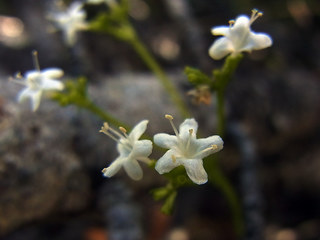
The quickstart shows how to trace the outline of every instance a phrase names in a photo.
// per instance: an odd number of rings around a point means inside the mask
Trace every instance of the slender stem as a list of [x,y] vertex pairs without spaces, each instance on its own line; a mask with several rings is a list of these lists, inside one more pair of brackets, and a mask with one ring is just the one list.
[[180,94],[175,87],[171,81],[147,49],[137,36],[135,38],[130,41],[129,42],[137,53],[145,63],[153,72],[158,78],[164,87],[179,110],[180,114],[185,118],[190,117],[190,115],[189,111],[184,102]]
[[223,174],[221,171],[219,166],[217,166],[216,159],[212,160],[214,161],[216,166],[215,167],[211,169],[209,181],[218,188],[219,188],[222,193],[227,201],[231,211],[235,233],[236,233],[238,237],[243,236],[244,228],[243,215],[239,201],[236,193],[232,185],[229,181]]
[[82,99],[82,101],[76,104],[78,105],[78,106],[87,110],[91,112],[105,121],[115,126],[121,126],[125,128],[129,131],[132,128],[118,120],[108,113],[107,113],[104,111],[90,100],[90,99],[85,98],[87,99]]
[[226,127],[225,120],[225,116],[224,99],[224,89],[219,89],[216,94],[217,100],[217,118],[218,124],[217,128],[218,134],[219,136],[223,137],[225,133],[225,125]]

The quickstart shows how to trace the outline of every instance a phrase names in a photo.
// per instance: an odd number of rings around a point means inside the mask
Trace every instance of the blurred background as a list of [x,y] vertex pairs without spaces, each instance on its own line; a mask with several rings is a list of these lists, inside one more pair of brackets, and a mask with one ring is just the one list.
[[[52,9],[53,1],[46,0],[0,0],[0,238],[6,240],[30,240],[34,239],[63,240],[83,239],[88,240],[133,240],[137,239],[158,240],[231,240],[236,239],[228,205],[219,190],[209,184],[183,189],[179,192],[173,216],[167,216],[160,213],[161,203],[154,201],[149,193],[152,188],[165,185],[164,179],[146,167],[144,179],[138,182],[131,181],[123,171],[114,178],[104,179],[100,173],[117,155],[114,142],[98,133],[103,121],[89,113],[71,106],[64,108],[47,99],[43,99],[39,110],[33,114],[28,103],[18,104],[15,97],[22,87],[9,81],[9,77],[34,68],[31,53],[35,48],[39,53],[40,68],[59,67],[65,71],[66,79],[83,75],[89,78],[89,94],[98,105],[123,121],[133,125],[142,119],[150,119],[147,133],[151,135],[160,132],[172,132],[171,127],[163,116],[167,113],[174,115],[177,125],[182,121],[156,79],[128,45],[107,35],[85,32],[78,33],[78,42],[71,49],[64,44],[61,32],[55,30],[46,17]],[[242,14],[251,15],[251,9],[256,8],[265,14],[252,25],[253,31],[269,33],[273,40],[273,47],[246,54],[227,90],[228,132],[220,159],[221,167],[236,189],[243,208],[246,225],[245,239],[290,240],[320,240],[320,234],[320,65],[320,4],[319,0],[225,0],[129,0],[131,19],[141,38],[179,88],[199,123],[200,133],[204,136],[215,135],[215,97],[209,105],[194,105],[186,93],[192,88],[183,72],[185,66],[196,67],[209,74],[213,69],[221,66],[224,61],[214,61],[208,55],[208,49],[216,38],[209,33],[212,26],[228,25],[228,21]]]

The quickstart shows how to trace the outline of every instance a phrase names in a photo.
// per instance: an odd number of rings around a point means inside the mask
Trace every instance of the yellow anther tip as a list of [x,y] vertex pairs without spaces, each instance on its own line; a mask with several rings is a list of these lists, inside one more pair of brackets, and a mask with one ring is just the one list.
[[189,133],[192,134],[194,130],[193,129],[189,129]]
[[106,122],[104,122],[103,126],[106,130],[109,129],[109,124]]
[[123,127],[119,127],[119,130],[124,133],[127,133],[127,130]]
[[103,168],[101,172],[104,173],[107,171],[107,168],[104,168],[104,170]]
[[174,164],[176,162],[176,158],[173,154],[171,157]]
[[38,55],[38,51],[34,50],[32,52],[33,55]]
[[171,115],[167,114],[166,113],[165,118],[169,120],[173,120],[173,117]]

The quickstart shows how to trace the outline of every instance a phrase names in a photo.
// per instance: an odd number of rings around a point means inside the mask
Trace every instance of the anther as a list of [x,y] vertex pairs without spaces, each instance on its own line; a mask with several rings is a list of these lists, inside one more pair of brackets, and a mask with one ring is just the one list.
[[120,126],[119,129],[121,131],[125,137],[128,137],[127,132],[127,130],[123,127]]
[[193,131],[193,129],[189,129],[189,134],[192,135]]
[[173,120],[173,119],[172,115],[167,114],[166,113],[165,118],[169,120]]
[[213,144],[212,146],[211,144],[211,148],[214,150],[218,148],[219,147],[215,144]]
[[229,27],[232,27],[234,25],[235,21],[234,20],[230,20],[229,23]]

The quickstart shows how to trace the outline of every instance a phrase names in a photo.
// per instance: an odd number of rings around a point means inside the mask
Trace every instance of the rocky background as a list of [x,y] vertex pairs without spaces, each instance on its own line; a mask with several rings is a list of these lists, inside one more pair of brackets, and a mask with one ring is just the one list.
[[[17,72],[33,69],[31,51],[38,50],[41,68],[61,67],[69,78],[84,75],[89,79],[89,93],[97,104],[125,122],[134,124],[142,119],[150,119],[148,134],[172,131],[163,115],[167,113],[175,114],[175,110],[155,78],[127,45],[110,37],[86,32],[79,34],[79,40],[72,50],[65,46],[59,32],[53,32],[45,16],[53,1],[19,0],[2,0],[0,5],[0,238],[7,240],[31,240],[35,239],[62,240],[150,239],[191,240],[235,240],[228,206],[218,190],[208,185],[181,190],[173,216],[165,216],[159,212],[160,203],[154,202],[148,191],[163,184],[163,178],[146,168],[144,180],[137,182],[131,181],[123,172],[112,179],[106,179],[101,176],[101,169],[109,164],[117,155],[114,142],[98,132],[102,124],[101,120],[87,112],[71,107],[62,108],[47,99],[43,99],[39,110],[33,114],[28,103],[18,104],[15,98],[21,87],[7,80]],[[320,3],[315,0],[260,1],[174,0],[130,0],[132,19],[141,37],[180,89],[199,123],[202,135],[211,135],[215,133],[214,97],[210,106],[192,104],[186,93],[192,89],[183,73],[185,65],[199,68],[208,73],[214,68],[221,66],[222,61],[213,61],[206,53],[214,38],[210,33],[210,27],[224,24],[241,13],[249,14],[252,7],[264,11],[264,16],[253,24],[255,32],[266,32],[272,36],[274,44],[271,48],[245,55],[227,92],[228,132],[221,158],[221,166],[236,188],[242,203],[247,224],[246,239],[289,240],[320,240],[320,71]]]

